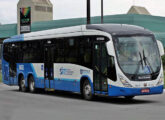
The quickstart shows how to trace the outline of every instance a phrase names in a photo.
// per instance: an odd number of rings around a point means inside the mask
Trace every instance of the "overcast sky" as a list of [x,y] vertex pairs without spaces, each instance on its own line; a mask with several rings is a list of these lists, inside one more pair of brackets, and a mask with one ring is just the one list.
[[[165,0],[104,0],[104,14],[106,15],[123,14],[127,13],[127,12],[132,5],[142,6],[146,7],[151,14],[157,16],[164,16],[165,18]],[[86,0],[51,0],[54,6],[54,13],[53,13],[55,21],[57,19],[63,19],[81,17],[86,17]],[[16,23],[17,19],[16,14],[17,16],[17,2],[20,0],[0,0],[0,23],[5,24]],[[100,16],[100,8],[101,0],[91,0],[91,15],[94,16]]]

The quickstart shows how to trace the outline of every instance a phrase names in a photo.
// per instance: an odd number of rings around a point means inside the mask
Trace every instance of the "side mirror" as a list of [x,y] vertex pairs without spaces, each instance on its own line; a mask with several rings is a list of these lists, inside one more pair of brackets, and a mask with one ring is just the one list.
[[165,53],[164,52],[164,48],[162,43],[160,42],[162,41],[157,40],[157,42],[160,54],[162,57]]
[[112,42],[113,41],[108,41],[106,45],[107,46],[108,54],[111,56],[115,56],[115,53],[114,46]]

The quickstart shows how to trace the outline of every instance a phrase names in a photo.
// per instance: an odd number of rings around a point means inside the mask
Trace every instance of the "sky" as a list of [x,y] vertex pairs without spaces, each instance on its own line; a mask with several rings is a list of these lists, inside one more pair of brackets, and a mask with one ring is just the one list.
[[[126,14],[132,5],[141,6],[146,7],[151,14],[155,16],[164,16],[165,18],[165,0],[104,0],[104,15],[105,15]],[[64,19],[82,17],[86,17],[86,0],[50,0],[53,4],[54,5],[53,12],[54,20],[60,19]],[[16,23],[17,21],[17,4],[19,0],[0,0],[0,22],[1,24],[5,24]],[[101,6],[101,0],[91,0],[91,16],[100,16]]]

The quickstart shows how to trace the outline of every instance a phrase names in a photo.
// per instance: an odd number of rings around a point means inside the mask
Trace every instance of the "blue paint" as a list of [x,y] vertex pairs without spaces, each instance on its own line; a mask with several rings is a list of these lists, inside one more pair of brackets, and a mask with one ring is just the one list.
[[45,79],[45,88],[49,88],[49,80],[47,79]]
[[[49,88],[49,80],[44,80],[44,78],[42,77],[37,77],[37,75],[33,65],[31,64],[33,63],[17,63],[17,77],[14,78],[10,77],[9,76],[9,63],[2,59],[2,73],[3,83],[9,85],[18,85],[18,76],[19,74],[23,74],[26,82],[26,86],[28,86],[27,82],[27,78],[29,74],[32,74],[34,78],[35,82],[35,87],[38,88]],[[144,95],[159,94],[163,93],[163,85],[161,86],[149,88],[150,90],[150,92],[148,93],[141,93],[141,89],[143,88],[129,88],[119,87],[111,85],[108,85],[108,92],[105,92],[95,91],[95,93],[100,94],[112,96],[131,96]],[[68,91],[75,92],[79,92],[80,94],[80,85],[81,79],[72,79],[58,78],[53,79],[55,80],[50,80],[50,87],[51,89]],[[84,75],[80,78],[86,77],[89,81],[91,85],[92,89],[92,94],[94,94],[94,91],[93,84],[89,76],[88,75]],[[20,69],[19,71],[19,65],[23,65],[24,67],[24,69]]]
[[32,72],[34,77],[37,78],[37,76],[36,72],[32,63],[30,63],[30,68],[31,66]]
[[41,70],[44,71],[44,65],[41,65]]
[[[32,64],[30,63],[17,63],[17,79],[19,75],[19,74],[23,74],[25,81],[25,86],[28,87],[28,75],[32,74],[34,78],[35,83],[35,87],[38,87],[38,82],[36,80],[37,76],[36,78],[36,73]],[[19,66],[24,66],[24,69],[19,69]]]
[[95,92],[96,94],[107,95],[108,95],[108,92],[96,91]]
[[109,85],[108,88],[109,94],[108,92],[109,96],[131,96],[144,95],[159,94],[163,93],[163,85],[155,87],[148,88],[150,89],[150,92],[148,93],[141,93],[142,88],[129,88],[119,87],[111,85]]
[[9,72],[9,63],[7,62],[3,59],[2,60],[2,80],[4,84],[10,85]]
[[14,36],[10,38],[3,41],[3,43],[12,42],[24,41],[24,35],[18,35]]
[[71,79],[59,78],[60,79],[56,78],[54,83],[55,89],[56,90],[73,91],[71,92],[80,92],[80,80],[75,79]]

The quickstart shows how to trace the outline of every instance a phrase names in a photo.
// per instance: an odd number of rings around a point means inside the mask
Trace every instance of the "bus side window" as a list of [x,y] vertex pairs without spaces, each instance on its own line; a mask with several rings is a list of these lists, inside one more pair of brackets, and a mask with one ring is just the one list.
[[65,62],[68,63],[77,63],[78,61],[78,44],[77,46],[76,38],[68,38],[67,40],[66,38],[65,45]]
[[9,57],[9,45],[8,44],[4,44],[3,52],[3,56],[6,61],[8,62],[10,58]]
[[79,52],[80,53],[79,55],[80,57],[79,56],[80,60],[80,64],[86,67],[91,68],[92,66],[92,44],[91,46],[92,42],[92,38],[88,37],[83,37],[82,41],[81,39],[80,41],[79,45],[80,43]]
[[54,54],[55,54],[54,57],[55,55],[54,62],[57,63],[64,63],[65,56],[64,49],[64,44],[65,42],[63,38],[59,38],[61,39],[55,39],[56,51]]
[[108,76],[111,80],[116,81],[117,80],[116,71],[115,65],[114,58],[113,56],[108,56],[108,64],[107,69],[108,71],[107,72]]

